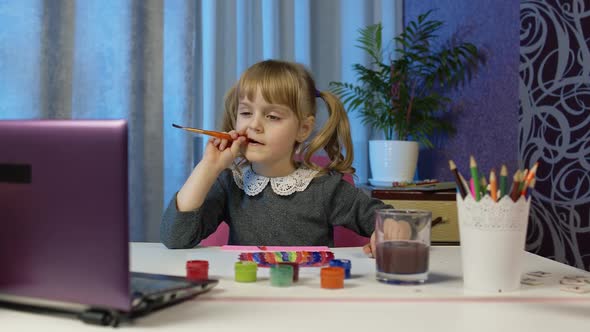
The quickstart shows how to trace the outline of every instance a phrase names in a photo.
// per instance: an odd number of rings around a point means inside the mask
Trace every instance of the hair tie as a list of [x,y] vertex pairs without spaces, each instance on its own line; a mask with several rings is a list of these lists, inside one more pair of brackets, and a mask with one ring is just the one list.
[[319,90],[315,89],[315,97],[321,97],[321,92]]

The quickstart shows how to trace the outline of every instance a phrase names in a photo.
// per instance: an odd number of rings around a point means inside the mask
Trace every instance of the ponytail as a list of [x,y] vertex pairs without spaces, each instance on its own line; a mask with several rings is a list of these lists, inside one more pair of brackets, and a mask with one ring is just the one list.
[[235,83],[226,93],[224,97],[224,111],[222,123],[222,131],[227,132],[235,129],[238,104],[237,87]]
[[[304,164],[308,167],[322,171],[336,171],[342,173],[354,174],[355,170],[352,166],[354,156],[348,117],[341,101],[333,94],[329,92],[322,92],[316,91],[317,96],[324,100],[327,106],[329,116],[325,124],[317,134],[305,147],[302,153]],[[319,167],[311,162],[311,158],[316,152],[322,148],[325,150],[331,163],[325,167]],[[343,150],[347,152],[343,156]]]

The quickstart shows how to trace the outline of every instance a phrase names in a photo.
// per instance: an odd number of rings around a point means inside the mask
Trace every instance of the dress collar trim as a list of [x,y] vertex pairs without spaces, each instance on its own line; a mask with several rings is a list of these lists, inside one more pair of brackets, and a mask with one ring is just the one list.
[[303,166],[301,166],[292,173],[283,177],[273,177],[271,178],[256,174],[249,164],[242,166],[239,171],[235,168],[232,168],[233,178],[238,187],[243,190],[249,196],[254,196],[263,191],[270,181],[272,190],[278,195],[283,196],[287,196],[297,191],[304,191],[308,186],[318,172],[317,170],[313,170]]

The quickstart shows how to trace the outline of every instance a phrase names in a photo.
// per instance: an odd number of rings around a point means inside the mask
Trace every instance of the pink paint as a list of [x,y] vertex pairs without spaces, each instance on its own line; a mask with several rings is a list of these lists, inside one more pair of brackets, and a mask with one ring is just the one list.
[[235,297],[199,297],[198,301],[223,302],[228,302],[232,303],[239,302],[284,302],[307,303],[344,303],[586,303],[590,302],[590,298],[574,297],[525,297],[511,296],[507,297],[499,296],[482,297],[478,296],[468,297],[445,297],[423,298],[405,298],[397,297],[399,298],[343,297],[280,297],[271,297],[251,296]]
[[278,251],[284,251],[288,252],[299,251],[330,251],[329,247],[325,246],[249,246],[229,245],[225,245],[220,248],[225,251],[256,252],[265,251],[269,251],[273,252]]

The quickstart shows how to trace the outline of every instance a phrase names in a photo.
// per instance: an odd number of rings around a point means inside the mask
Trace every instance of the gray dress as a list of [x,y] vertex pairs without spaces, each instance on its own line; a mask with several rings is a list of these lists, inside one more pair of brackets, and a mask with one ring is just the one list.
[[382,208],[392,208],[379,200],[371,198],[361,190],[343,180],[341,174],[335,173],[314,177],[303,191],[296,191],[289,195],[280,195],[275,192],[269,183],[262,191],[253,196],[247,195],[235,181],[230,169],[222,172],[212,187],[201,207],[193,211],[185,212],[178,212],[175,195],[164,213],[160,229],[161,242],[168,248],[193,248],[202,240],[214,232],[222,221],[226,221],[230,227],[229,244],[238,245],[317,246],[323,245],[333,247],[333,226],[343,226],[363,236],[369,237],[374,229],[374,210]]

